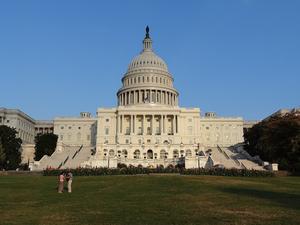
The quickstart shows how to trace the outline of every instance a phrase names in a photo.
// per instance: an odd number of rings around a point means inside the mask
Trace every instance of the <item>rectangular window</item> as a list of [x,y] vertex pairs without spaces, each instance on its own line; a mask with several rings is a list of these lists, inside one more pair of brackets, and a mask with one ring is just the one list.
[[188,135],[192,135],[193,129],[192,125],[191,127],[190,125],[188,128]]
[[107,127],[105,127],[105,135],[109,135],[109,128]]

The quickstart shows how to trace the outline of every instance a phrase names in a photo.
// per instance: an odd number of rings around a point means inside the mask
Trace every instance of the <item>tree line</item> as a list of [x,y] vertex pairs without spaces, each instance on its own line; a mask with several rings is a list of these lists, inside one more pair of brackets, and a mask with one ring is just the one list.
[[[0,125],[0,169],[13,170],[20,167],[21,161],[22,161],[21,157],[21,153],[22,149],[21,150],[22,140],[17,137],[17,133],[16,129],[4,125]],[[35,138],[35,155],[34,160],[38,161],[45,155],[50,156],[55,150],[58,137],[57,135],[48,133],[50,134],[38,134]]]
[[244,136],[245,142],[245,150],[253,156],[258,154],[262,160],[271,162],[272,163],[278,163],[281,170],[287,170],[295,174],[300,174],[300,116],[296,113],[288,113],[283,116],[278,115],[262,121],[251,128],[245,132]]

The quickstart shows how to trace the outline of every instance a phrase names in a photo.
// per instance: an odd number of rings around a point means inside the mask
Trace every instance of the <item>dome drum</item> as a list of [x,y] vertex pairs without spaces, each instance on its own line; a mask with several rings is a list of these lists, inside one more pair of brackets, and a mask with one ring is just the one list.
[[142,105],[149,104],[159,105],[172,106],[178,106],[178,94],[176,91],[164,89],[146,88],[144,89],[128,89],[118,92],[118,105],[121,106],[128,106],[135,105],[133,106],[144,104]]

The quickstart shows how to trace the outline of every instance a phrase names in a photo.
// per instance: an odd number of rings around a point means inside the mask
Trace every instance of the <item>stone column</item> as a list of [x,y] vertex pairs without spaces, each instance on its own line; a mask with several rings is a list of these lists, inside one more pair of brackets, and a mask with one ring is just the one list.
[[142,127],[142,131],[143,135],[146,135],[146,115],[145,114],[141,117],[143,117]]
[[118,114],[117,119],[117,136],[120,132],[120,117]]
[[155,125],[154,127],[155,123],[155,115],[152,115],[152,128],[151,126],[152,130],[151,128],[152,132],[152,135],[155,135]]
[[134,133],[133,126],[133,115],[131,115],[130,118],[130,134],[132,135]]
[[173,136],[176,132],[176,128],[175,115],[173,115],[173,121],[172,119],[173,123],[172,130],[173,132]]
[[165,114],[163,117],[163,133],[166,134],[166,121],[167,117]]
[[123,115],[120,115],[120,132],[122,135],[123,131]]
[[176,115],[176,132],[178,135],[179,131],[179,125],[178,127],[179,124],[178,119],[178,115]]
[[160,133],[162,136],[163,132],[163,115],[160,115]]

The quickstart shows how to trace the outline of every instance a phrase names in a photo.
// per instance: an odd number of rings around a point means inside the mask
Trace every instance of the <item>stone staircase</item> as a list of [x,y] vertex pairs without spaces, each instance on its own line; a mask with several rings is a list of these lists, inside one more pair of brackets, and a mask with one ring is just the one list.
[[40,161],[36,161],[32,166],[32,170],[43,170],[47,168],[60,169],[75,168],[79,167],[82,162],[86,161],[90,158],[91,154],[91,147],[77,146],[64,146],[60,148],[57,148],[53,154],[50,157],[45,155]]
[[82,163],[88,160],[91,156],[91,147],[85,147],[81,146],[69,159],[61,168],[63,169],[70,168],[76,168],[80,167]]
[[210,157],[213,162],[213,165],[217,165],[220,164],[224,166],[226,168],[249,169],[260,170],[264,170],[263,166],[259,165],[255,160],[256,159],[252,157],[247,153],[245,151],[245,155],[243,152],[236,152],[234,148],[228,147],[222,147],[218,146],[214,148],[210,148],[211,150]]
[[226,151],[219,147],[213,147],[215,148],[210,148],[211,150],[210,157],[212,160],[214,165],[222,165],[226,168],[236,168],[240,169],[241,168],[240,164],[237,164],[235,160],[234,160],[228,155]]

